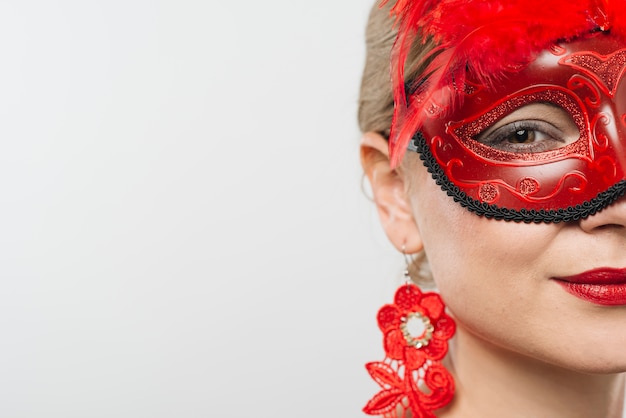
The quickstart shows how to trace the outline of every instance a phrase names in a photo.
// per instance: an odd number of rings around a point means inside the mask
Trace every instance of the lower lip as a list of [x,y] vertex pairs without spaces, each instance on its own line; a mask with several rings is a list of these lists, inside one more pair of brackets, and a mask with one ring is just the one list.
[[626,305],[626,283],[614,284],[587,284],[575,283],[558,280],[556,281],[569,293],[577,297],[586,301],[600,305],[613,306]]

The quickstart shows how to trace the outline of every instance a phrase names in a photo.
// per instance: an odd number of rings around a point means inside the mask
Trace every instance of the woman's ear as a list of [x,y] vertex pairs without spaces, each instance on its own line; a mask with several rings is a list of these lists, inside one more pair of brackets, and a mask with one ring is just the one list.
[[398,251],[402,251],[408,254],[415,253],[423,249],[423,244],[406,193],[406,189],[403,177],[395,169],[391,169],[390,165],[387,140],[380,134],[372,132],[368,132],[363,135],[360,150],[361,163],[365,173],[369,180],[382,225],[387,236]]

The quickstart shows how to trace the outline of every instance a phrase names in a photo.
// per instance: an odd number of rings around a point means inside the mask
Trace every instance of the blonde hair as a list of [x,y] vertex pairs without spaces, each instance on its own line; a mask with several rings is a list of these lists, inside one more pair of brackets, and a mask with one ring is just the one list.
[[[361,82],[358,112],[358,118],[359,126],[362,132],[377,132],[388,138],[393,112],[394,105],[390,74],[390,55],[397,34],[393,24],[393,19],[390,15],[390,10],[395,1],[388,1],[383,7],[379,7],[377,2],[371,10],[366,29],[366,59]],[[423,62],[424,56],[434,48],[433,42],[429,41],[424,44],[414,48],[411,52],[405,66],[407,80],[413,80],[429,62]],[[432,284],[432,278],[425,254],[421,252],[414,257],[409,267],[409,273],[413,281],[422,284]],[[409,180],[405,184],[409,184]]]
[[359,125],[362,132],[372,131],[381,133],[388,132],[391,123],[393,111],[393,100],[390,76],[390,53],[397,33],[393,28],[393,22],[389,14],[389,10],[393,2],[388,2],[384,7],[380,8],[375,4],[371,10],[366,29],[366,58],[361,83],[358,114]]

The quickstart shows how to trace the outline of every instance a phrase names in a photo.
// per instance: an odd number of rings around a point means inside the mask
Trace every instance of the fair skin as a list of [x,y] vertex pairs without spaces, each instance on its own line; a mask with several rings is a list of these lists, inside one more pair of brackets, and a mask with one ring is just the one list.
[[409,254],[424,250],[428,257],[435,282],[458,328],[445,363],[455,378],[456,392],[453,403],[436,414],[441,418],[477,417],[546,418],[621,418],[624,401],[626,357],[626,306],[601,306],[579,299],[564,291],[552,278],[576,274],[600,267],[626,268],[626,198],[622,198],[604,210],[582,221],[556,224],[523,224],[485,219],[466,210],[445,194],[434,182],[415,153],[408,153],[399,169],[390,169],[386,140],[380,134],[369,132],[362,137],[361,162],[370,182],[383,228],[394,247]]

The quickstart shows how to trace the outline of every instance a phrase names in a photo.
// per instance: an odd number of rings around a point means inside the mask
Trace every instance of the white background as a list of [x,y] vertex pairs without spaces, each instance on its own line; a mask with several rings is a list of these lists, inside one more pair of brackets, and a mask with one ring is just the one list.
[[0,1],[0,417],[362,417],[361,408],[376,390],[362,364],[384,356],[374,316],[379,306],[390,300],[402,268],[402,257],[393,251],[381,232],[374,209],[361,189],[356,113],[359,79],[364,57],[364,28],[371,0],[278,1],[16,0]]

